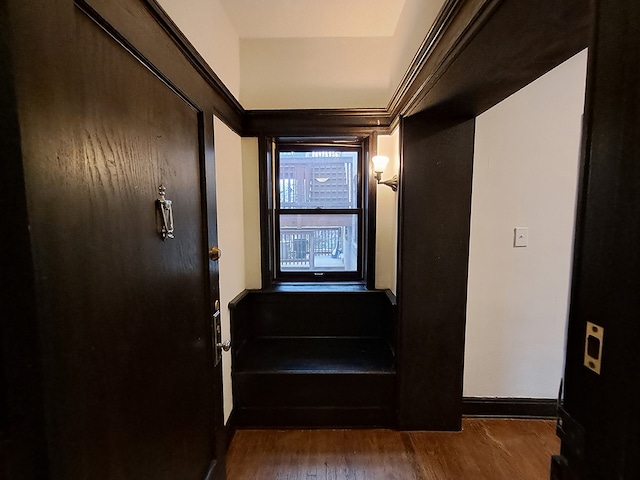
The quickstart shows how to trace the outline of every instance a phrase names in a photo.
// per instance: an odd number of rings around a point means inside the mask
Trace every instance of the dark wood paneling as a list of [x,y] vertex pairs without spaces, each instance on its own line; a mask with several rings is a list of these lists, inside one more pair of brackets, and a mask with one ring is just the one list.
[[387,407],[348,407],[332,406],[328,407],[249,407],[238,409],[238,428],[256,428],[260,429],[271,428],[277,429],[290,428],[303,429],[305,430],[315,428],[344,430],[354,428],[391,428],[394,423],[394,410]]
[[463,398],[463,408],[462,413],[469,416],[492,417],[519,418],[556,418],[557,414],[557,399],[519,398],[469,398]]
[[[283,408],[287,407],[314,408],[352,408],[379,407],[393,404],[395,375],[392,371],[385,374],[357,373],[350,372],[344,373],[296,373],[286,372],[257,374],[253,372],[246,373],[237,373],[234,382],[234,396],[238,396],[237,401],[241,408]],[[274,424],[266,419],[269,424]]]
[[502,0],[447,0],[438,15],[425,37],[418,51],[391,99],[388,106],[388,111],[395,117],[407,114],[417,102],[429,94],[429,91],[455,59],[455,53],[466,46],[464,39],[470,39],[484,24],[490,17],[493,10],[500,4]]
[[307,136],[316,137],[320,135],[334,136],[353,135],[367,135],[377,130],[387,131],[392,119],[386,109],[377,109],[341,109],[271,110],[264,111],[252,110],[245,111],[244,120],[243,136]]
[[[448,111],[470,116],[478,115],[588,46],[591,22],[590,0],[573,0],[560,2],[556,0],[537,0],[534,8],[529,0],[491,0],[464,2],[450,27],[443,33],[442,46],[436,48],[420,72],[415,77],[410,89],[419,92],[414,98],[406,98],[401,113],[408,114],[444,105]],[[466,25],[459,25],[459,18],[472,21]],[[433,60],[440,62],[434,65]]]
[[270,137],[260,136],[258,139],[259,169],[260,220],[260,240],[262,288],[267,289],[272,287],[276,270],[275,253],[272,247],[274,240],[272,236],[275,229],[274,225],[273,204],[274,193],[273,174],[274,163],[273,152],[273,139]]
[[[292,372],[323,373],[330,372],[383,373],[395,373],[395,363],[393,354],[386,339],[365,337],[281,337],[277,338],[261,338],[252,340],[251,347],[235,357],[234,372]],[[269,400],[259,400],[265,403]]]
[[398,277],[399,337],[398,341],[399,369],[399,428],[411,429],[459,430],[462,405],[462,379],[465,325],[474,130],[474,121],[447,120],[422,114],[403,119],[401,126],[402,147],[400,201]]
[[[590,46],[583,148],[573,275],[565,370],[565,408],[576,424],[566,424],[567,437],[563,439],[562,450],[570,466],[582,479],[599,480],[614,478],[631,479],[640,477],[640,416],[638,407],[640,396],[640,358],[637,353],[640,342],[640,324],[637,319],[640,308],[640,254],[638,249],[640,202],[640,146],[637,135],[640,125],[640,42],[640,4],[633,0],[615,1],[597,1],[593,44]],[[596,374],[583,366],[586,330],[588,320],[604,328],[601,375]],[[580,425],[584,430],[584,452],[572,440]]]
[[363,163],[362,174],[364,189],[364,208],[366,213],[364,217],[364,238],[362,243],[364,250],[364,268],[363,273],[367,288],[371,289],[375,289],[376,270],[376,238],[377,192],[378,185],[375,177],[371,160],[377,153],[377,133],[374,133],[364,140],[363,151],[364,160]]
[[333,291],[249,291],[232,304],[231,308],[234,315],[232,320],[233,338],[240,340],[247,334],[250,338],[265,337],[361,337],[384,338],[392,316],[393,303],[383,290],[371,291],[362,290],[345,292]]

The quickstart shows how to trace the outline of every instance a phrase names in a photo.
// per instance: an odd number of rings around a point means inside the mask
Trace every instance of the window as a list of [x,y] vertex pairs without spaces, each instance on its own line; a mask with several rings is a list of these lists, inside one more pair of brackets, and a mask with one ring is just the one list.
[[292,281],[363,280],[364,199],[363,194],[363,153],[361,144],[347,146],[276,143],[274,168],[273,203],[273,239],[275,271],[274,279],[280,281]]

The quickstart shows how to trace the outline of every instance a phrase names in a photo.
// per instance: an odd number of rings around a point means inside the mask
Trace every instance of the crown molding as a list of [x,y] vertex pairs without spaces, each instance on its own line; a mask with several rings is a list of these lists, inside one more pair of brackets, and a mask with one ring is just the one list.
[[353,135],[368,135],[375,131],[383,133],[390,131],[392,119],[385,107],[376,109],[309,109],[287,110],[247,110],[244,115],[243,136],[256,136],[260,135],[273,136],[290,135],[297,136],[338,135],[342,134]]
[[143,0],[145,4],[155,20],[173,41],[188,61],[213,90],[214,94],[213,104],[216,115],[236,133],[242,134],[242,127],[245,110],[239,102],[200,54],[156,0]]
[[501,4],[504,0],[447,0],[416,54],[412,62],[387,106],[387,110],[394,119],[407,115],[414,110],[414,106],[428,93],[431,87],[437,83],[447,69],[456,60],[458,54],[487,22],[497,7]]

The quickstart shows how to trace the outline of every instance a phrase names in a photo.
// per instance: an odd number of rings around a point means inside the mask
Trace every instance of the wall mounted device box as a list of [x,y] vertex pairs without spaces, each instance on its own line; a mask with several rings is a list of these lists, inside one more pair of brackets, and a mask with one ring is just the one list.
[[528,227],[514,227],[514,247],[526,247],[528,244]]

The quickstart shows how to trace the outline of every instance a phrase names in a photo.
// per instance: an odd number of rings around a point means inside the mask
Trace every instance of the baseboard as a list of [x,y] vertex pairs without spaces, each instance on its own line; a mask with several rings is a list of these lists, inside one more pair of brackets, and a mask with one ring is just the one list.
[[550,472],[550,480],[580,480],[580,476],[571,469],[567,460],[563,455],[559,455],[552,456]]
[[225,425],[225,430],[226,450],[228,450],[235,434],[237,430],[237,424],[236,419],[235,410],[232,410]]
[[246,407],[238,409],[237,424],[238,428],[370,428],[393,428],[395,420],[395,412],[390,407]]
[[467,416],[490,417],[523,418],[536,418],[553,419],[557,417],[556,408],[557,403],[556,399],[526,398],[465,397],[463,400],[463,415]]

